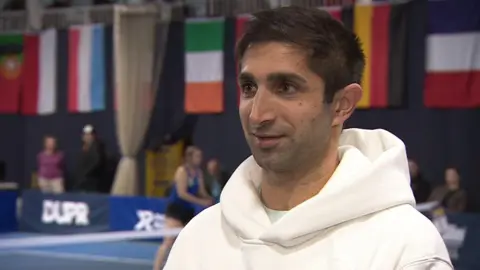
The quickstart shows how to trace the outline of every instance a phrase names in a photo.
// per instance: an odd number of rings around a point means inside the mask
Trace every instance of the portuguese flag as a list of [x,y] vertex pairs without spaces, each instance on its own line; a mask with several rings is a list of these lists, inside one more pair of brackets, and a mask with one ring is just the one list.
[[21,80],[23,53],[23,35],[18,35],[2,34],[0,37],[0,113],[18,113],[20,105]]

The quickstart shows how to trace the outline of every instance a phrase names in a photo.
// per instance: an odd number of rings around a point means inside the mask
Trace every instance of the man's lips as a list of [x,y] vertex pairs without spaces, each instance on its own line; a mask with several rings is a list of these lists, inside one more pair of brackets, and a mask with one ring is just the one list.
[[266,149],[275,147],[277,145],[281,142],[279,141],[285,136],[279,135],[259,134],[253,134],[254,140],[254,142],[258,147]]

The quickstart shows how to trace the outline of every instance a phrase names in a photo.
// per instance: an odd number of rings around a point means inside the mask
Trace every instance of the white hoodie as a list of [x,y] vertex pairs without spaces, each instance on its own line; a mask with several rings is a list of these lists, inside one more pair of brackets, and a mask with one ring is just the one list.
[[360,270],[448,270],[453,269],[445,246],[440,235],[432,223],[414,208],[415,203],[409,183],[409,175],[405,147],[401,140],[385,130],[370,130],[350,129],[344,131],[341,137],[339,151],[341,161],[328,183],[317,195],[292,209],[272,225],[258,194],[260,168],[252,157],[244,161],[234,173],[222,193],[220,203],[202,212],[189,223],[177,238],[166,265],[165,270]]

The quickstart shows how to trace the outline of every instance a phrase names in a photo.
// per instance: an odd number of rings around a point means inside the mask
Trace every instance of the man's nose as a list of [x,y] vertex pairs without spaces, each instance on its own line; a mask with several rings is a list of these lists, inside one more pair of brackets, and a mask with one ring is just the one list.
[[272,122],[275,118],[274,100],[275,98],[274,94],[266,89],[258,89],[253,99],[253,103],[251,111],[249,116],[250,124],[257,126],[263,125],[267,123]]

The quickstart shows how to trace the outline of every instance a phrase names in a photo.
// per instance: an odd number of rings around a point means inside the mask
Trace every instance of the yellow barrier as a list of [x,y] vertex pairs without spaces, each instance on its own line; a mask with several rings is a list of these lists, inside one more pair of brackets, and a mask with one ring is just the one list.
[[146,184],[145,183],[146,196],[151,197],[162,197],[166,196],[166,192],[171,185],[176,169],[183,163],[182,156],[184,145],[184,141],[180,141],[175,144],[170,146],[165,146],[160,149],[160,151],[146,151],[146,170],[145,174]]

